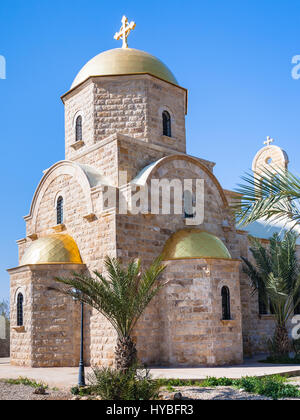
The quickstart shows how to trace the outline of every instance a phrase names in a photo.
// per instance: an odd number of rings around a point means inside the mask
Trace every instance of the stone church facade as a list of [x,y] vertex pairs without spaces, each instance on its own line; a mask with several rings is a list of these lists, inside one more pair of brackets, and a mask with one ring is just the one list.
[[[11,363],[15,365],[38,367],[77,366],[79,359],[80,322],[80,305],[56,291],[55,277],[70,277],[74,271],[92,274],[94,270],[102,271],[105,255],[120,258],[123,264],[140,257],[145,265],[162,254],[167,267],[162,280],[168,280],[167,284],[146,310],[136,328],[135,336],[140,360],[149,365],[193,366],[206,365],[212,366],[241,363],[244,355],[250,355],[264,351],[266,347],[265,339],[272,334],[274,323],[271,315],[259,315],[258,298],[252,295],[248,279],[242,274],[240,256],[249,257],[248,232],[237,229],[228,206],[236,194],[223,189],[213,173],[214,163],[186,153],[185,117],[187,112],[187,90],[179,85],[171,71],[156,58],[144,52],[127,48],[119,48],[101,53],[85,65],[76,78],[71,88],[62,98],[65,108],[65,159],[46,170],[36,190],[26,222],[26,237],[18,241],[19,253],[19,266],[9,270],[11,281]],[[154,214],[148,211],[119,213],[120,192],[145,188],[151,193],[152,180],[204,180],[203,220],[197,225],[191,224],[191,217],[183,211],[179,214]],[[116,336],[110,324],[92,309],[84,307],[85,363],[89,365],[113,365]],[[255,168],[271,159],[279,165],[287,166],[287,156],[279,147],[268,144],[257,155],[254,162]],[[104,205],[109,190],[116,191],[117,201],[108,205]]]

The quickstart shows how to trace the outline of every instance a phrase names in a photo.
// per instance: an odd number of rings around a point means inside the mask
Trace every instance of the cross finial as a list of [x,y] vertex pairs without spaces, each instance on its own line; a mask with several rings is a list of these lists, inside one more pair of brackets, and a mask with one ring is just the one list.
[[263,143],[266,144],[268,146],[270,146],[274,141],[275,140],[269,137],[271,136],[268,136],[266,141]]
[[126,16],[123,16],[122,21],[122,26],[120,30],[120,31],[115,34],[114,39],[118,40],[122,39],[123,41],[122,49],[123,48],[128,48],[128,46],[127,39],[131,31],[135,29],[136,25],[137,24],[133,21],[129,23],[129,22]]

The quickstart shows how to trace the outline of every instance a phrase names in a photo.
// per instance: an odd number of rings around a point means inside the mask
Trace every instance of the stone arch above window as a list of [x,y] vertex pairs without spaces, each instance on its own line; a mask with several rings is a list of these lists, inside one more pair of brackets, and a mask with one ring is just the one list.
[[[86,214],[90,214],[94,213],[94,208],[91,196],[91,188],[93,184],[88,177],[86,173],[80,165],[70,161],[62,161],[57,163],[50,168],[46,171],[37,188],[33,198],[31,206],[29,215],[24,217],[26,222],[32,221],[32,230],[36,230],[36,222],[40,204],[43,197],[49,186],[57,176],[64,175],[68,175],[74,178],[78,183],[82,189],[85,197]],[[57,193],[57,199],[59,196]],[[64,194],[61,195],[64,197]]]
[[211,171],[197,159],[190,156],[184,155],[179,155],[175,154],[160,159],[154,162],[142,169],[138,175],[131,181],[131,184],[144,186],[148,184],[150,186],[152,177],[155,173],[156,178],[159,179],[164,177],[165,173],[159,173],[160,169],[164,169],[167,165],[171,165],[175,169],[186,163],[190,169],[196,173],[198,179],[202,179],[205,174],[215,186],[219,194],[223,207],[228,208],[228,202],[223,189],[217,179]]

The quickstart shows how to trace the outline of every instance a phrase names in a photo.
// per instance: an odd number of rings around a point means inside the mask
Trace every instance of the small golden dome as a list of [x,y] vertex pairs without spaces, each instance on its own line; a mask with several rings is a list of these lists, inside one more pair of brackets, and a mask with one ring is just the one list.
[[20,266],[37,264],[60,263],[67,264],[65,263],[82,264],[82,260],[76,243],[72,237],[66,234],[53,234],[48,236],[39,238],[39,239],[33,242],[25,252],[20,262]]
[[198,229],[185,229],[177,232],[170,237],[166,243],[163,252],[163,259],[166,260],[186,259],[193,258],[197,259],[200,258],[216,258],[231,259],[231,256],[228,250],[222,241],[214,235]]
[[87,63],[81,70],[76,77],[71,87],[71,89],[77,86],[92,76],[106,76],[117,75],[140,74],[150,74],[171,83],[178,85],[178,82],[172,73],[165,64],[155,57],[143,51],[129,48],[118,48],[106,51],[96,56]]

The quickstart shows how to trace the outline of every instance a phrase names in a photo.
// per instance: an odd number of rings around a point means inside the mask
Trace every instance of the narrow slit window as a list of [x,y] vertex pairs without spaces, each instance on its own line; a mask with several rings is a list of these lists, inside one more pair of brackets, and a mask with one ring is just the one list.
[[21,293],[19,293],[17,299],[17,326],[23,326],[23,300],[24,302],[23,294]]
[[184,211],[184,218],[194,218],[194,197],[191,191],[189,190],[185,190],[183,195]]
[[230,302],[230,292],[228,287],[224,286],[222,289],[221,293],[222,299],[222,319],[225,320],[229,320],[231,319]]
[[163,121],[163,135],[169,137],[171,137],[172,132],[171,131],[171,117],[168,111],[164,111],[162,115]]
[[82,117],[80,116],[78,116],[76,120],[76,142],[81,141],[82,141]]
[[63,197],[60,196],[57,201],[57,210],[56,208],[57,214],[57,225],[63,224],[63,206],[64,204]]

